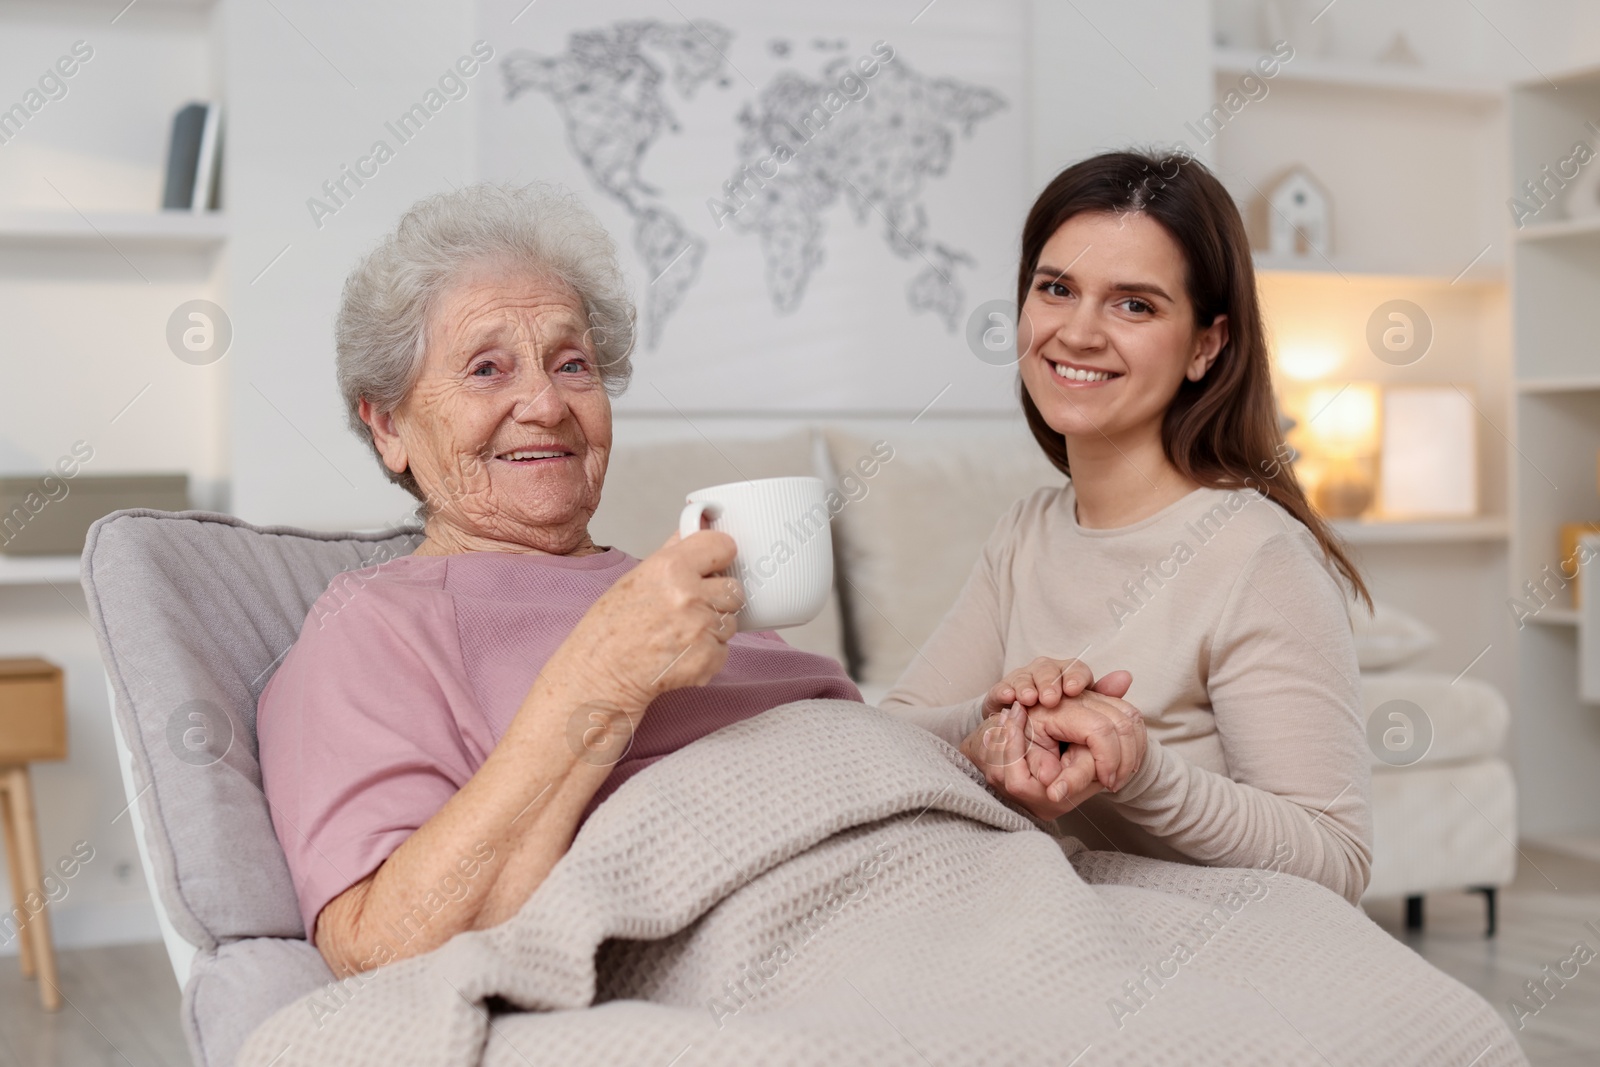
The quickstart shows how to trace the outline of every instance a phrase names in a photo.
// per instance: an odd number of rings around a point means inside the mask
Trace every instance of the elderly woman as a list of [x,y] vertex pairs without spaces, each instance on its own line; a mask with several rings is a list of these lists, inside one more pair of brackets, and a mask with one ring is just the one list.
[[628,380],[633,318],[607,235],[578,203],[546,189],[479,186],[425,200],[350,274],[337,324],[338,377],[353,427],[369,441],[389,477],[423,501],[424,538],[413,554],[369,570],[338,599],[326,593],[259,701],[258,725],[264,785],[295,883],[306,931],[336,973],[353,973],[436,947],[460,931],[493,925],[513,915],[563,854],[586,815],[633,773],[711,731],[778,705],[806,698],[861,699],[837,662],[792,648],[773,634],[737,634],[738,584],[718,576],[735,557],[732,539],[711,531],[670,541],[643,562],[592,542],[586,527],[600,500],[612,435],[610,399]]

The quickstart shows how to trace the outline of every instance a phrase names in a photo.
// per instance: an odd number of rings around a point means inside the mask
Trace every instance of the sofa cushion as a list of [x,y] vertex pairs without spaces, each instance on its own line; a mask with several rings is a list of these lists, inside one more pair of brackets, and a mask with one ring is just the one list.
[[1420,620],[1389,604],[1377,601],[1370,615],[1362,604],[1353,603],[1349,609],[1356,646],[1358,664],[1361,670],[1380,670],[1398,667],[1414,661],[1436,646],[1438,639],[1436,632]]
[[[1022,431],[1013,435],[940,438],[937,442],[902,439],[890,441],[894,453],[864,485],[865,491],[842,508],[834,522],[837,552],[844,583],[841,588],[859,681],[877,688],[894,683],[955,601],[996,522],[1015,501],[1041,486],[1062,484],[1066,478],[1049,464],[1036,444]],[[840,476],[853,469],[859,457],[874,455],[872,439],[831,429],[826,433],[830,458]]]
[[[1361,690],[1370,744],[1383,748],[1391,758],[1380,758],[1375,747],[1374,766],[1457,763],[1497,755],[1504,742],[1509,724],[1509,710],[1502,694],[1494,686],[1476,679],[1432,672],[1400,671],[1361,674]],[[1386,745],[1383,738],[1387,730],[1395,731]],[[1421,746],[1421,758],[1411,758],[1417,755],[1412,746]]]
[[[810,430],[767,439],[710,442],[703,438],[651,444],[619,444],[613,447],[599,508],[590,523],[590,534],[598,544],[613,545],[641,559],[656,550],[675,531],[688,491],[745,479],[819,474],[818,449]],[[805,625],[782,630],[781,635],[790,645],[845,662],[838,595],[832,592],[820,616]]]
[[[335,979],[318,951],[303,939],[252,938],[223,945],[197,959],[186,992],[183,1016],[184,1031],[198,1063],[223,1067],[234,1064],[246,1038],[272,1014]],[[326,998],[331,1012],[336,1012],[350,993],[337,988]]]

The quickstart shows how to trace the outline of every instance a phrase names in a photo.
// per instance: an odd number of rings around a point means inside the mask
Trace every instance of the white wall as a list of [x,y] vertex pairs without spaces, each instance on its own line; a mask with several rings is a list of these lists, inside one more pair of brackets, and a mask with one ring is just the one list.
[[1039,188],[1065,166],[1095,152],[1135,146],[1173,145],[1188,138],[1182,126],[1211,108],[1210,5],[1202,0],[1109,0],[1072,4],[1035,0],[1031,56],[1034,185]]
[[385,131],[384,125],[412,105],[475,40],[473,5],[463,0],[326,5],[302,0],[279,0],[274,4],[228,4],[226,72],[231,119],[227,150],[230,251],[236,267],[227,304],[235,329],[228,410],[235,513],[254,521],[336,528],[385,525],[407,516],[409,498],[383,480],[369,452],[346,430],[333,376],[332,325],[344,276],[357,257],[391,226],[402,210],[424,195],[472,181],[475,156],[473,111],[462,102],[443,110],[339,210],[316,226],[305,203],[345,165],[353,165]]

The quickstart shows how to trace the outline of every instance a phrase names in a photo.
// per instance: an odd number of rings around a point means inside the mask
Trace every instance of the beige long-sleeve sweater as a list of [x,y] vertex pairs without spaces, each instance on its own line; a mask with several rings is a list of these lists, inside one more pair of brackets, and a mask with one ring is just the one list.
[[1098,848],[1216,866],[1247,867],[1268,863],[1325,885],[1354,903],[1367,885],[1371,860],[1370,761],[1360,709],[1357,663],[1341,585],[1308,529],[1259,493],[1199,489],[1143,521],[1111,530],[1079,527],[1072,486],[1040,490],[1017,503],[997,525],[956,603],[881,705],[956,744],[979,724],[981,698],[1004,674],[1041,656],[1083,659],[1098,676],[1122,668],[1134,675],[1127,699],[1144,713],[1151,744],[1141,768],[1117,795],[1100,794],[1057,821],[1054,829]]

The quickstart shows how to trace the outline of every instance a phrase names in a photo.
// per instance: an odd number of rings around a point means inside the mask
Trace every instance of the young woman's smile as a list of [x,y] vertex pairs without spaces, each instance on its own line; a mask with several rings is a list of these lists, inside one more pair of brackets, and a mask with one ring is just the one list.
[[1045,357],[1049,362],[1060,385],[1066,388],[1087,388],[1100,386],[1124,376],[1121,372],[1063,360],[1056,360]]

